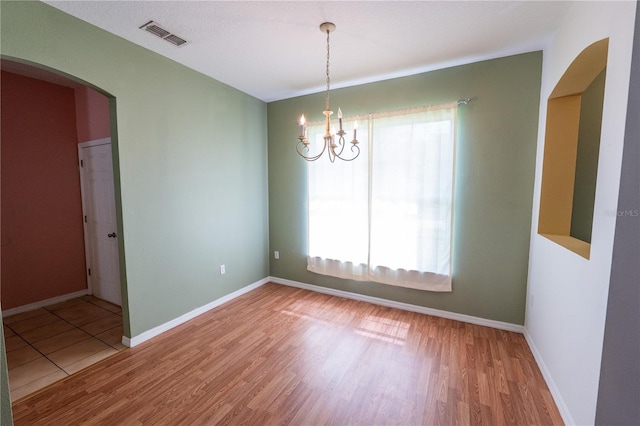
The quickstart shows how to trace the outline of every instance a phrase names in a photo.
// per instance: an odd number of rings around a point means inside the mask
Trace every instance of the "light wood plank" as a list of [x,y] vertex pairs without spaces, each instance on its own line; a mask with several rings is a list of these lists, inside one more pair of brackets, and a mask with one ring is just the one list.
[[14,404],[14,420],[17,425],[36,424],[346,424],[448,425],[453,424],[562,424],[562,420],[522,335],[272,284],[267,284],[134,348],[126,350]]

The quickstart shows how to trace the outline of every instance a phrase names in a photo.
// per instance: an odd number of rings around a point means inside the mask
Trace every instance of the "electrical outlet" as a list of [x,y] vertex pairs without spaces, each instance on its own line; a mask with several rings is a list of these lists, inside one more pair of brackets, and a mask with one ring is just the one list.
[[224,264],[223,264],[221,265],[220,266],[220,274],[223,275],[226,273],[226,269]]
[[274,251],[274,257],[275,259],[279,259],[280,258],[279,251]]

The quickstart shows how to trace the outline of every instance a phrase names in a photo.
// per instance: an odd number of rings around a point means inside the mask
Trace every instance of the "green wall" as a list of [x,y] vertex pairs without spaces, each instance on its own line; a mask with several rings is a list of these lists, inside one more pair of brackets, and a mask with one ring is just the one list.
[[413,76],[331,91],[331,105],[335,111],[339,105],[347,116],[448,102],[471,96],[473,102],[459,107],[455,186],[454,223],[453,288],[452,293],[435,293],[366,282],[357,282],[313,274],[306,270],[307,225],[306,216],[306,162],[296,154],[297,118],[303,112],[309,121],[322,119],[324,94],[320,93],[268,104],[270,249],[280,251],[280,260],[270,259],[271,276],[417,305],[517,324],[524,324],[525,298],[534,178],[542,53],[536,52],[434,71]]
[[[117,201],[119,205],[121,256],[126,293],[123,301],[125,310],[125,335],[133,337],[268,276],[267,113],[265,103],[223,84],[39,2],[3,2],[1,6],[1,52],[3,57],[44,66],[86,82],[112,97],[112,133],[114,141]],[[226,264],[226,275],[219,275],[219,264]]]

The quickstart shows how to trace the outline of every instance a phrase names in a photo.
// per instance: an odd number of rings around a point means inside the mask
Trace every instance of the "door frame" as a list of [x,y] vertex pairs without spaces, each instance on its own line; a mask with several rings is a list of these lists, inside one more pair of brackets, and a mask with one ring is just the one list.
[[[85,263],[86,261],[85,273],[87,281],[87,290],[89,295],[93,295],[93,284],[92,277],[89,272],[90,268],[93,264],[93,253],[91,249],[90,241],[88,233],[88,224],[86,220],[87,216],[87,209],[85,199],[86,192],[84,180],[84,173],[82,165],[83,156],[82,151],[85,148],[108,144],[112,146],[111,137],[105,138],[78,143],[78,165],[81,194],[82,216],[84,243],[85,249]],[[122,293],[122,283],[120,279],[120,290]],[[111,154],[113,156],[113,150]]]

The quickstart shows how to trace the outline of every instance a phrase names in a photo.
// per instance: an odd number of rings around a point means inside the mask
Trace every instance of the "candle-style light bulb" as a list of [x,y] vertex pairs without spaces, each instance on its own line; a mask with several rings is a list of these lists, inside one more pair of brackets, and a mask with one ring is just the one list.
[[299,121],[300,131],[300,136],[303,137],[305,136],[305,118],[303,114],[302,114]]
[[338,108],[338,112],[339,126],[341,132],[343,130],[342,121],[342,112],[340,108]]

